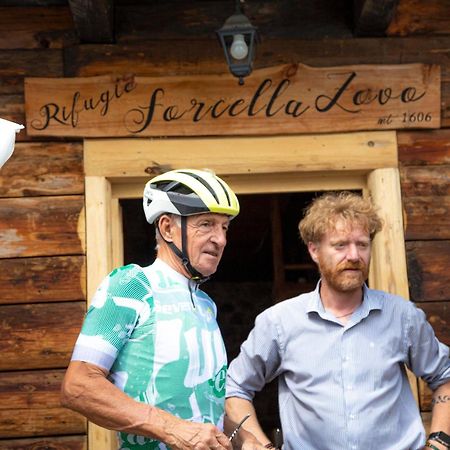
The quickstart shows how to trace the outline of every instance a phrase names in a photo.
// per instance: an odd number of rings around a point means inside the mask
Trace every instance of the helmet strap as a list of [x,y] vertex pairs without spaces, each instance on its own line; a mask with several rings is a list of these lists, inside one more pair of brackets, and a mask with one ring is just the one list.
[[171,241],[167,241],[163,238],[170,248],[174,253],[181,261],[185,268],[191,276],[191,280],[192,280],[199,284],[204,282],[209,279],[209,276],[205,276],[195,269],[191,264],[189,260],[187,248],[187,216],[181,216],[181,237],[182,251]]

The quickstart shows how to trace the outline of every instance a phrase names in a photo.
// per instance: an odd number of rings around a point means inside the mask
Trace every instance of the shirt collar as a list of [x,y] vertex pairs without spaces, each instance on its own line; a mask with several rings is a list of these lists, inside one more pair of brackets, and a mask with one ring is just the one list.
[[[376,295],[372,295],[370,290],[364,282],[363,289],[363,301],[360,312],[362,316],[366,316],[370,311],[375,310],[383,310],[383,303],[381,297]],[[312,312],[325,313],[325,309],[322,303],[320,296],[320,286],[321,280],[319,280],[314,291],[312,293],[308,300],[308,304],[306,305],[306,309],[307,313]]]

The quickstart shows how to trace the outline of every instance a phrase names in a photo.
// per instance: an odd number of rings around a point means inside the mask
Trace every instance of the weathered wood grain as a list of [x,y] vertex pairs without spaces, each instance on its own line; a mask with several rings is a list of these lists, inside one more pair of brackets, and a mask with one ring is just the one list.
[[2,440],[0,443],[2,450],[87,450],[87,440],[86,436],[54,436],[56,437],[51,437],[28,439],[10,439]]
[[69,0],[69,4],[78,35],[82,42],[95,43],[114,43],[114,2],[111,0],[97,0],[94,2],[82,0]]
[[54,197],[18,198],[0,199],[0,258],[11,258],[25,256],[42,256],[76,254],[83,254],[85,233],[84,226],[84,196],[60,196]]
[[405,213],[404,217],[406,227],[405,238],[410,241],[414,240],[445,239],[450,239],[450,223],[449,219],[450,209],[450,196],[421,196],[419,197],[403,197],[403,205]]
[[31,143],[17,143],[13,155],[3,167],[0,173],[0,197],[28,197],[32,196],[84,194],[83,160],[83,151],[81,143],[60,143],[56,142],[42,143]]
[[63,303],[51,303],[20,305],[4,305],[0,307],[0,322],[2,326],[2,336],[0,342],[0,353],[2,357],[0,361],[0,370],[37,369],[59,368],[66,367],[70,359],[74,344],[79,333],[86,306],[85,302],[65,302]]
[[394,16],[387,30],[387,35],[392,36],[436,35],[443,34],[448,35],[450,27],[450,10],[448,0],[399,0]]
[[27,7],[9,7],[0,7],[0,49],[34,49],[32,50],[60,48],[78,43],[74,25],[69,7],[50,7],[40,6],[39,8]]
[[84,256],[59,256],[53,257],[0,259],[0,304],[36,303],[62,301],[84,300],[86,293],[86,273]]
[[401,185],[402,195],[404,197],[416,197],[414,196],[424,197],[428,196],[433,197],[439,197],[450,196],[450,164],[446,165],[432,166],[409,166],[400,168]]
[[450,300],[445,302],[421,302],[417,303],[418,307],[424,310],[428,320],[433,328],[437,338],[446,345],[450,345]]
[[397,133],[398,147],[398,153],[399,163],[403,166],[407,166],[411,165],[416,166],[421,165],[425,166],[450,164],[450,129],[439,129],[441,130],[413,131],[400,131]]
[[410,292],[410,296],[413,301],[420,302],[443,301],[450,301],[450,293],[449,289],[450,281],[450,241],[433,240],[427,241],[418,241],[406,242],[407,261]]
[[[29,76],[33,77],[37,76],[58,77],[63,76],[63,54],[61,49],[45,49],[25,50],[17,48],[16,50],[3,50],[0,48],[0,94],[23,94],[23,81],[24,77]],[[2,16],[1,9],[10,9],[0,7],[0,19]],[[1,44],[1,37],[2,33],[0,31],[0,46]]]

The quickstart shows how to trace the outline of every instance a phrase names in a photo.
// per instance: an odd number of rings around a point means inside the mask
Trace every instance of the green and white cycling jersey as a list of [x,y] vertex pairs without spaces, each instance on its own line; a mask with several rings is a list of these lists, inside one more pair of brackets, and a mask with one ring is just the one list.
[[[189,290],[189,280],[162,261],[158,259],[151,265],[143,268],[137,265],[128,265],[115,270],[106,277],[98,288],[87,313],[71,359],[85,361],[109,370],[109,380],[135,400],[153,405],[181,418],[195,422],[212,423],[223,429],[225,389],[227,362],[224,344],[216,319],[216,306],[209,296],[199,289]],[[120,449],[167,449],[166,445],[152,439],[119,432]]]

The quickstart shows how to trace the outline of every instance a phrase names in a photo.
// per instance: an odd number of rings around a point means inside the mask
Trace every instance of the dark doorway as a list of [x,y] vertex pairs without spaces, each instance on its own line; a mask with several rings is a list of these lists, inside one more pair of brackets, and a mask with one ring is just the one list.
[[[284,194],[262,194],[240,195],[241,213],[231,224],[228,236],[228,244],[217,273],[201,287],[214,299],[218,309],[218,321],[221,328],[230,362],[238,353],[240,346],[252,328],[256,316],[274,303],[313,289],[318,279],[318,274],[308,255],[306,248],[299,239],[297,226],[305,208],[316,193],[288,193]],[[141,200],[121,200],[123,215],[124,245],[124,264],[135,263],[144,266],[150,264],[155,258],[154,228],[145,221]],[[255,407],[262,426],[269,435],[279,424],[276,379],[255,396]]]

